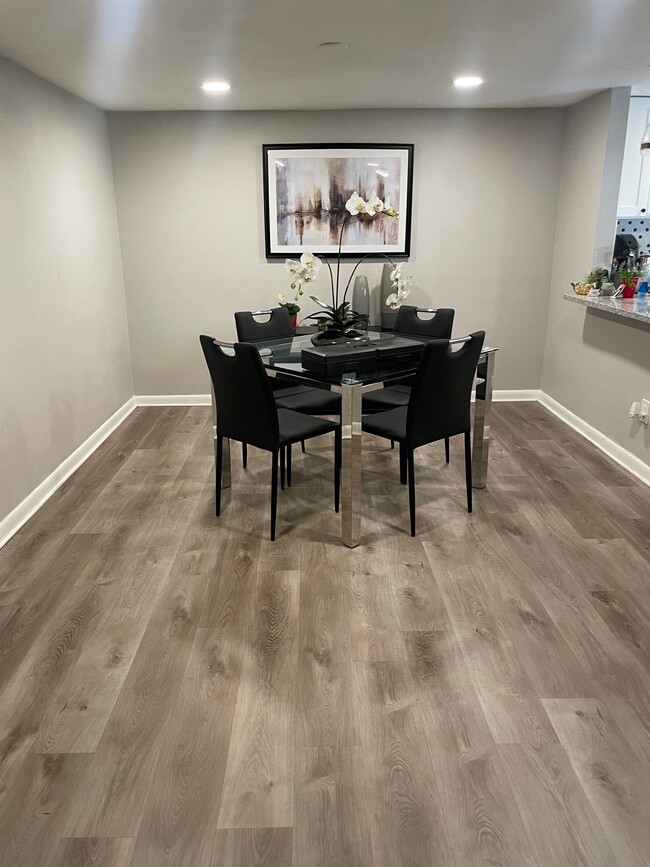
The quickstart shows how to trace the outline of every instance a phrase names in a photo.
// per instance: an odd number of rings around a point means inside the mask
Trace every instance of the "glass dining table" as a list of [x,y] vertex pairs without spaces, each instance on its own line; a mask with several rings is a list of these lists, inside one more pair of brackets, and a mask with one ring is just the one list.
[[[361,503],[362,399],[363,395],[398,382],[416,371],[419,361],[417,354],[406,358],[399,367],[388,371],[381,369],[348,370],[343,374],[332,377],[315,373],[304,368],[301,362],[301,351],[312,348],[310,333],[289,337],[255,342],[268,375],[302,385],[323,388],[341,395],[342,458],[341,477],[341,536],[344,546],[355,547],[360,543]],[[489,453],[493,372],[497,348],[488,346],[483,349],[478,363],[473,416],[472,465],[473,488],[479,489],[486,488]],[[222,488],[230,487],[230,459],[229,442],[224,440]],[[394,338],[393,332],[369,332],[371,345]],[[216,402],[212,391],[213,428],[216,454]],[[428,338],[400,333],[400,337],[426,343]],[[216,340],[220,346],[227,347],[233,345]]]

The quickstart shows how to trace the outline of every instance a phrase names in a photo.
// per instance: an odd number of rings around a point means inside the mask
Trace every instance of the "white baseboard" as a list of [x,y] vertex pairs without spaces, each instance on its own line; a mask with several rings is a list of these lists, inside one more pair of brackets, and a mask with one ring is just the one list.
[[210,405],[211,399],[210,394],[198,394],[194,395],[188,394],[178,394],[176,395],[136,395],[134,398],[136,406],[187,406]]
[[51,473],[43,482],[4,518],[0,522],[0,549],[55,492],[87,459],[101,444],[130,414],[137,407],[133,397],[128,400]]
[[611,439],[544,392],[540,392],[539,401],[542,405],[566,424],[580,434],[616,462],[646,484],[650,486],[650,466],[628,450]]
[[[196,406],[211,405],[211,394],[180,395],[136,395],[134,399],[137,406]],[[494,390],[493,395],[493,401],[538,401],[541,393],[539,389],[525,389],[523,390]]]
[[497,402],[506,401],[510,402],[517,401],[539,401],[541,393],[539,389],[524,389],[520,390],[493,390],[493,401]]

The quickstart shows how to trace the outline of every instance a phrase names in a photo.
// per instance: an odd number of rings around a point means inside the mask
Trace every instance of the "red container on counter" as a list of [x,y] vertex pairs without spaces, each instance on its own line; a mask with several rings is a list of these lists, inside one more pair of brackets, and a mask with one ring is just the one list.
[[622,294],[624,298],[633,298],[635,294],[638,278],[634,278],[630,279],[623,279],[623,292]]

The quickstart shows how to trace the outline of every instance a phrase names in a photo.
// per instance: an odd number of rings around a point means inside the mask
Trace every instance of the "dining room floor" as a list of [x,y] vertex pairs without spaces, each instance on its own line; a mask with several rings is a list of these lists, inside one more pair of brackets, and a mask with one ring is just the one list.
[[233,446],[233,481],[221,519],[214,519],[211,422],[209,407],[138,408],[0,552],[0,865],[134,867],[406,867],[493,865],[639,867],[650,864],[650,491],[536,403],[501,403],[494,408],[488,489],[475,492],[474,514],[465,512],[462,441],[453,442],[448,466],[441,442],[416,452],[418,537],[409,537],[407,494],[399,484],[397,452],[369,436],[364,444],[362,544],[351,551],[340,544],[340,523],[332,508],[332,437],[311,441],[305,456],[294,448],[293,487],[279,494],[278,540],[268,541],[270,455],[250,449],[248,470],[242,471],[239,446]]

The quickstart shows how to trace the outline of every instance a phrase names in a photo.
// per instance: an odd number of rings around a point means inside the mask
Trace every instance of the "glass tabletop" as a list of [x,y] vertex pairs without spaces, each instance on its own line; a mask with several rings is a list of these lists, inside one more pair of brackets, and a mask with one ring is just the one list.
[[[417,370],[420,355],[413,354],[403,359],[399,367],[395,369],[387,369],[378,365],[373,369],[359,369],[334,376],[327,376],[305,369],[301,362],[301,350],[314,348],[311,339],[310,334],[253,342],[258,349],[265,367],[275,370],[280,375],[323,386],[346,383],[352,381],[365,383],[388,382],[401,379]],[[358,345],[360,349],[376,347],[380,343],[386,348],[390,346],[390,341],[395,341],[397,336],[392,332],[368,332],[369,342],[365,344],[353,344],[350,351],[352,355]],[[399,337],[426,344],[430,338],[399,333]]]

